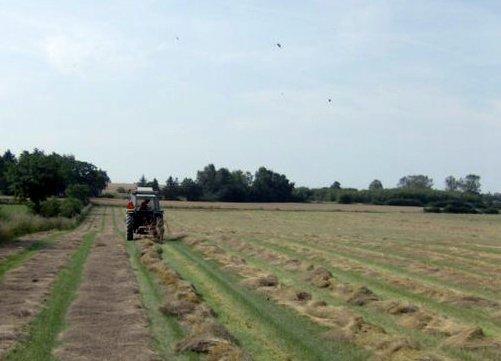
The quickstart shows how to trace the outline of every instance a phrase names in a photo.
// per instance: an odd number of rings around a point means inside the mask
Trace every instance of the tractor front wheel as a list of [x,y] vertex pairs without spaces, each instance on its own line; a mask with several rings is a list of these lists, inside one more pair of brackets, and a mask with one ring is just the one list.
[[133,240],[133,218],[131,214],[127,214],[126,217],[126,238],[128,241]]

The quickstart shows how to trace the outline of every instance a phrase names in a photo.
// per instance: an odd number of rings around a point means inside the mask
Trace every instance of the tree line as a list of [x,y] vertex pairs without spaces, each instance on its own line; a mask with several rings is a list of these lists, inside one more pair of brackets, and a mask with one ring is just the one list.
[[409,175],[401,178],[395,187],[385,188],[380,180],[375,179],[369,184],[367,189],[343,188],[340,182],[335,181],[328,187],[314,188],[298,187],[285,176],[263,167],[252,173],[240,170],[231,171],[224,167],[218,169],[212,164],[208,164],[204,169],[197,172],[195,179],[185,177],[182,181],[171,175],[162,186],[156,178],[149,182],[144,175],[138,181],[138,186],[151,186],[161,194],[166,200],[215,201],[254,202],[321,202],[360,203],[386,205],[415,206],[427,206],[429,211],[438,212],[442,211],[451,212],[455,211],[472,213],[485,211],[494,213],[501,202],[501,195],[481,194],[480,176],[471,173],[462,178],[450,176],[445,179],[445,190],[434,189],[433,179],[425,175]]
[[295,190],[294,183],[290,182],[285,175],[277,173],[264,167],[260,168],[253,174],[239,170],[234,171],[230,171],[226,168],[221,168],[217,169],[213,164],[209,164],[202,170],[198,171],[195,179],[189,178],[185,178],[180,182],[178,178],[171,176],[168,178],[164,185],[160,187],[157,178],[150,182],[143,175],[136,184],[139,186],[150,186],[161,193],[164,199],[171,200],[185,199],[189,201],[196,201],[200,200],[209,201],[257,202],[280,202],[303,201],[297,198]]
[[[59,208],[66,209],[67,214],[72,215],[79,212],[81,205],[86,203],[90,197],[98,196],[106,186],[110,179],[105,171],[88,162],[77,160],[73,155],[62,155],[55,153],[48,154],[35,148],[32,152],[24,151],[17,157],[8,149],[0,158],[0,193],[7,195],[13,195],[22,200],[26,200],[35,212],[40,213],[45,209],[49,213],[58,213]],[[65,196],[70,199],[61,204],[56,200],[47,201],[49,197],[62,197]]]

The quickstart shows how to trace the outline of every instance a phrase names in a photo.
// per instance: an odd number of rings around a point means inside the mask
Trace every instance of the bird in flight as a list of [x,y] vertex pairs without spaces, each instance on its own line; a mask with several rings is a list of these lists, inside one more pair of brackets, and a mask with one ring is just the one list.
[[180,41],[179,40],[179,37],[177,36],[176,35],[176,40]]
[[331,103],[332,102],[332,98],[328,98],[328,102]]
[[276,46],[280,48],[282,48],[282,44],[280,43],[276,43]]

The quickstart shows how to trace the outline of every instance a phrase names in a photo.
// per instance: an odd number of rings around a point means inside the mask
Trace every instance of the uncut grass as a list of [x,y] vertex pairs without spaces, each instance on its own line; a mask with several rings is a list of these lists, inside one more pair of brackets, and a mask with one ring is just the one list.
[[231,244],[211,241],[208,240],[204,243],[217,245],[226,251],[227,253],[236,257],[245,257],[247,265],[270,273],[276,275],[285,286],[294,288],[297,291],[306,291],[312,295],[314,299],[321,299],[333,306],[343,306],[363,316],[364,320],[370,323],[380,327],[392,335],[404,335],[417,343],[422,350],[444,353],[456,358],[463,360],[480,360],[484,359],[484,355],[479,355],[473,354],[467,351],[445,347],[441,347],[440,343],[446,338],[443,337],[425,334],[419,331],[403,327],[396,323],[397,317],[370,308],[351,305],[344,300],[332,294],[329,289],[320,289],[309,282],[305,281],[304,275],[296,271],[287,271],[280,265],[274,265],[264,258],[258,256],[264,253],[258,253],[246,252],[244,256],[241,250],[233,249]]
[[167,243],[163,248],[166,255],[166,262],[175,269],[186,279],[190,280],[203,295],[206,302],[218,313],[220,321],[242,342],[242,346],[257,360],[285,360],[289,359],[328,360],[367,360],[367,354],[351,344],[341,342],[335,345],[324,342],[320,336],[326,329],[315,324],[291,311],[268,300],[263,296],[248,290],[238,284],[240,279],[220,270],[216,263],[204,260],[200,254],[191,250],[181,242]]
[[[199,360],[198,354],[191,352],[179,354],[175,352],[173,345],[186,336],[184,331],[177,321],[175,317],[166,315],[159,310],[165,303],[164,291],[155,276],[144,266],[140,260],[141,254],[135,242],[126,242],[126,247],[132,267],[139,285],[141,298],[148,315],[149,327],[153,336],[155,349],[158,351],[163,360]],[[124,238],[124,228],[117,225],[115,209],[112,209],[113,215],[113,225],[116,233]]]
[[29,327],[27,339],[19,343],[5,358],[6,361],[45,360],[55,360],[51,353],[57,341],[57,335],[63,329],[65,315],[71,303],[76,296],[76,292],[81,281],[84,266],[96,236],[96,232],[92,232],[84,236],[84,242],[72,256],[68,265],[59,274],[52,289],[48,300],[44,308]]

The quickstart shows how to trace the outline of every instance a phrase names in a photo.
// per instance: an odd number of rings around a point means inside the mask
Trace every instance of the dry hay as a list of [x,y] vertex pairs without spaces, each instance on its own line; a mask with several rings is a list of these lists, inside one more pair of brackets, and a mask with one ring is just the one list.
[[378,301],[379,299],[370,289],[365,286],[361,286],[353,290],[349,296],[346,300],[347,303],[353,305],[359,306],[363,306],[371,302]]
[[332,273],[325,268],[323,267],[317,267],[317,268],[310,272],[306,279],[306,280],[310,282],[314,285],[319,288],[326,288],[330,286],[331,286]]
[[252,289],[256,289],[262,287],[274,287],[278,286],[278,278],[274,275],[269,274],[269,275],[260,276],[251,278],[244,279],[241,283],[243,285],[247,287]]
[[[137,291],[136,279],[130,265],[127,252],[121,238],[114,233],[110,221],[108,221],[105,231],[100,235],[87,260],[83,275],[83,281],[79,288],[77,297],[70,307],[66,319],[69,326],[60,337],[61,345],[55,352],[58,359],[63,360],[77,360],[81,359],[92,360],[153,360],[157,357],[149,347],[151,341],[146,314],[142,308],[141,300]],[[99,247],[99,242],[105,245]]]
[[469,327],[447,338],[443,343],[446,346],[457,348],[466,349],[472,349],[470,350],[485,348],[492,348],[501,349],[501,344],[494,340],[485,337],[483,330],[477,326],[475,327]]
[[394,300],[386,300],[382,301],[376,301],[370,304],[376,309],[387,313],[393,315],[399,315],[413,313],[418,311],[418,307],[412,304],[404,304],[398,301]]
[[22,338],[26,329],[26,325],[31,322],[41,309],[49,294],[51,288],[59,273],[68,261],[71,255],[82,243],[86,230],[97,219],[92,214],[75,230],[62,236],[48,247],[41,249],[34,255],[19,266],[6,273],[0,285],[0,360],[17,341]]
[[[236,340],[224,327],[217,322],[215,312],[207,305],[203,301],[193,285],[185,281],[162,260],[162,254],[156,252],[153,242],[145,240],[140,243],[143,254],[141,258],[142,263],[159,277],[166,289],[166,303],[159,309],[162,313],[176,316],[187,331],[187,336],[175,345],[175,351],[180,352],[189,351],[209,354],[208,358],[214,360],[248,360],[248,356],[238,347]],[[222,249],[216,246],[208,246],[197,240],[191,244],[202,248],[207,252],[215,256],[222,256]]]
[[448,302],[457,306],[470,308],[475,307],[485,308],[498,309],[499,307],[499,303],[495,301],[489,300],[477,296],[469,295],[464,296],[459,296],[456,298],[449,301]]

